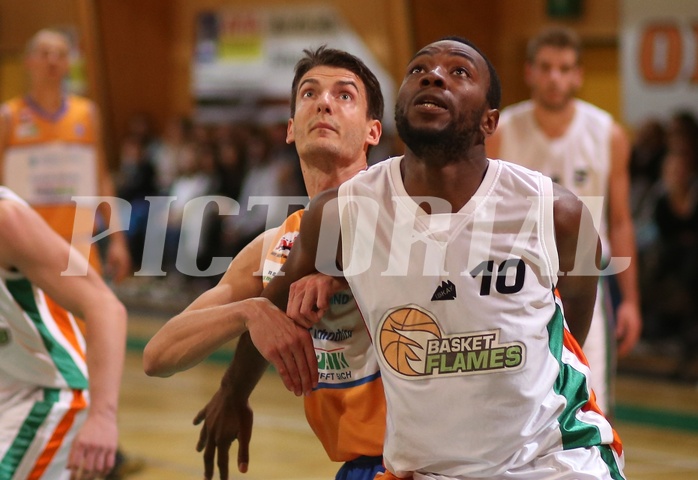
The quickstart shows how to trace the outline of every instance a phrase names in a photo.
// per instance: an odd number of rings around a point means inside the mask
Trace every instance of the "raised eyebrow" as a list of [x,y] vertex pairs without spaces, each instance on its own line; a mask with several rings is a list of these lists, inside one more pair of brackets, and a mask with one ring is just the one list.
[[[343,87],[346,86],[350,86],[354,88],[358,93],[359,88],[356,82],[351,80],[337,80],[334,85],[338,85]],[[300,91],[304,85],[309,84],[315,85],[319,85],[321,83],[317,79],[311,78],[307,78],[300,83],[298,89]]]
[[340,80],[336,82],[336,85],[343,86],[350,86],[354,88],[358,93],[359,89],[359,88],[356,82],[352,80]]
[[[467,60],[474,65],[476,65],[476,61],[474,57],[468,53],[463,51],[457,50],[452,50],[447,52],[450,56],[454,56],[461,57]],[[414,55],[410,61],[411,63],[421,56],[432,56],[435,49],[429,48],[428,47],[421,50]]]
[[470,62],[473,66],[477,66],[477,64],[475,58],[471,55],[465,52],[459,51],[455,51],[453,52],[449,52],[450,55],[460,57],[465,59]]
[[319,84],[319,81],[315,79],[311,78],[308,78],[301,81],[298,87],[299,92],[305,84],[311,84],[315,85]]

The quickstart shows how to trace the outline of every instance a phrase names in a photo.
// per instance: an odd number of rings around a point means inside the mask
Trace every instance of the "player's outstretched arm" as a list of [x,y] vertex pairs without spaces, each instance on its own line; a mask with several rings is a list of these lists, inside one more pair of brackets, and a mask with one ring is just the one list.
[[127,315],[124,307],[93,269],[85,267],[88,274],[79,276],[61,276],[68,263],[70,246],[48,226],[31,208],[13,201],[0,201],[0,265],[7,269],[16,269],[61,306],[83,319],[86,327],[86,362],[90,379],[90,406],[87,419],[74,440],[67,466],[74,471],[81,470],[85,476],[91,478],[106,475],[113,466],[118,437],[117,422],[118,398],[124,360]]
[[253,420],[253,414],[249,404],[249,397],[269,363],[258,353],[247,332],[240,337],[233,361],[224,374],[220,387],[205,407],[194,418],[195,426],[203,422],[196,450],[204,453],[204,479],[211,480],[214,474],[214,461],[218,467],[221,480],[227,480],[229,473],[229,451],[233,441],[238,440],[238,470],[243,473],[247,471],[249,463],[249,449]]
[[599,237],[590,213],[579,198],[559,185],[555,185],[554,219],[556,242],[559,256],[560,270],[557,288],[565,310],[565,316],[571,332],[581,346],[584,342],[590,327],[596,295],[601,248]]
[[[213,478],[215,464],[218,468],[222,480],[228,479],[229,474],[229,452],[232,444],[236,439],[238,443],[238,471],[246,473],[249,465],[249,446],[252,433],[253,414],[249,404],[249,397],[269,364],[259,352],[252,342],[250,335],[246,332],[240,337],[233,361],[224,374],[220,386],[209,402],[194,418],[194,424],[198,425],[203,422],[195,450],[204,452],[204,479],[209,480]],[[304,317],[322,315],[329,305],[329,297],[335,292],[347,288],[347,284],[343,280],[318,273],[304,277],[293,284],[288,309],[292,311],[303,311]],[[307,310],[303,304],[313,297],[318,303],[318,309]],[[295,289],[297,302],[293,303]],[[301,292],[310,292],[303,296]],[[269,304],[270,309],[277,308]]]
[[262,296],[270,300],[275,307],[274,311],[266,309],[270,315],[251,318],[247,325],[252,340],[259,351],[278,371],[286,387],[297,395],[310,393],[318,381],[317,361],[311,339],[306,328],[291,321],[285,314],[291,285],[302,277],[319,272],[324,273],[335,270],[338,262],[339,236],[323,238],[324,245],[319,245],[320,232],[339,232],[339,218],[336,199],[338,190],[329,190],[314,197],[302,219],[299,235],[296,239],[286,262],[280,272],[265,289]]
[[144,371],[150,376],[166,377],[195,366],[224,344],[245,332],[245,322],[242,314],[250,305],[242,300],[258,297],[263,289],[261,277],[255,274],[260,268],[264,250],[275,233],[275,229],[260,235],[240,252],[231,263],[225,274],[216,286],[201,295],[181,313],[170,319],[151,339],[146,346],[143,357]]
[[[258,313],[250,315],[246,324],[250,331],[240,337],[233,361],[224,374],[219,388],[207,405],[198,413],[194,420],[195,425],[203,422],[197,447],[198,451],[204,451],[205,480],[213,479],[214,463],[218,466],[221,479],[227,479],[229,474],[229,451],[233,441],[238,440],[238,468],[242,473],[247,471],[249,460],[249,446],[253,417],[249,404],[249,397],[269,364],[257,347],[278,363],[274,365],[285,365],[284,354],[295,365],[294,355],[299,357],[301,363],[308,362],[306,380],[299,379],[294,385],[288,379],[284,380],[288,388],[298,395],[309,392],[316,384],[310,379],[317,376],[317,365],[311,340],[306,330],[292,321],[275,305],[265,298],[247,300]],[[288,290],[293,280],[304,268],[310,270],[307,264],[314,265],[314,255],[308,256],[311,250],[316,249],[317,243],[310,234],[306,219],[317,214],[318,208],[310,207],[304,216],[301,232],[281,273],[274,278],[265,294],[281,305],[286,301]],[[253,343],[251,333],[255,336],[258,346]]]

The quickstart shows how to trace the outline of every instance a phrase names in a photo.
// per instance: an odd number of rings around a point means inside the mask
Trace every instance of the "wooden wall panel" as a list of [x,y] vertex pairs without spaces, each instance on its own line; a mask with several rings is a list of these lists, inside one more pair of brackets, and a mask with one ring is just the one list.
[[125,133],[128,120],[131,115],[138,112],[147,112],[153,119],[156,127],[161,127],[173,111],[173,96],[187,93],[174,91],[172,87],[173,66],[172,29],[172,10],[168,0],[143,1],[139,0],[119,0],[118,2],[106,1],[97,2],[98,38],[101,44],[97,50],[101,53],[106,94],[104,109],[105,125],[110,131],[110,150],[112,158],[116,155],[118,144]]
[[0,0],[0,102],[21,94],[26,90],[26,81],[23,65],[23,52],[29,38],[38,30],[51,27],[77,27],[77,19],[72,0],[54,0],[46,2],[28,2],[24,0]]
[[28,39],[37,31],[43,28],[66,26],[74,26],[77,20],[73,0],[30,1],[24,0],[0,0],[0,53],[17,53],[22,51]]
[[[95,54],[101,64],[103,100],[99,100],[111,138],[109,151],[113,160],[128,117],[136,111],[147,111],[161,127],[169,117],[191,112],[193,102],[190,96],[190,70],[194,37],[194,20],[198,11],[231,6],[288,5],[287,0],[53,0],[49,2],[27,2],[23,0],[1,0],[0,5],[0,52],[20,48],[31,33],[42,26],[76,23],[74,2],[90,3],[96,12]],[[541,27],[554,21],[546,15],[546,0],[470,0],[463,2],[448,0],[330,0],[365,41],[376,57],[394,77],[396,84],[400,83],[407,61],[417,48],[444,35],[457,34],[471,39],[483,49],[494,63],[502,79],[504,105],[527,97],[528,92],[523,80],[523,55],[527,38]],[[582,92],[587,99],[614,112],[613,100],[619,88],[617,64],[618,0],[583,0],[584,12],[580,18],[563,22],[579,30],[590,51],[586,72],[589,87]],[[10,63],[2,72],[16,72]],[[309,0],[305,3],[327,4],[321,0]]]
[[442,37],[450,35],[456,35],[464,37],[472,41],[482,49],[493,62],[496,51],[492,48],[496,43],[499,33],[499,24],[497,3],[490,0],[470,0],[466,2],[456,2],[448,0],[412,0],[411,4],[413,25],[415,41],[415,50]]
[[[528,98],[528,89],[525,84],[523,76],[526,44],[529,38],[545,26],[553,24],[562,24],[575,29],[581,36],[590,57],[598,58],[603,57],[608,59],[608,49],[617,54],[617,38],[619,27],[619,0],[583,0],[583,12],[579,18],[566,20],[550,18],[546,11],[547,0],[528,0],[524,2],[517,0],[498,0],[499,35],[495,44],[498,74],[502,77],[503,89],[503,105]],[[606,93],[610,88],[606,83],[608,67],[616,69],[612,82],[618,85],[620,81],[617,60],[610,65],[599,63],[590,63],[586,69],[586,74],[593,84],[600,80],[595,78],[597,68],[601,69]],[[604,102],[605,94],[597,97],[592,89],[585,90],[586,98],[604,108],[612,109],[613,105]],[[606,52],[598,55],[590,50],[600,48]]]

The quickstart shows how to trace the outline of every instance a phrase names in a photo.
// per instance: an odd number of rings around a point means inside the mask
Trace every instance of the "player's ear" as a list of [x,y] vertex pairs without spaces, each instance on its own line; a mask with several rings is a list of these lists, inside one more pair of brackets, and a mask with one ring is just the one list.
[[492,135],[496,129],[499,119],[500,113],[498,109],[487,109],[484,113],[481,122],[481,129],[484,139]]
[[375,119],[373,119],[368,122],[368,129],[367,133],[366,142],[369,145],[375,146],[379,143],[382,132],[382,125],[380,121]]
[[293,121],[293,117],[288,120],[287,130],[286,143],[288,144],[292,144],[295,140],[293,127],[294,127]]

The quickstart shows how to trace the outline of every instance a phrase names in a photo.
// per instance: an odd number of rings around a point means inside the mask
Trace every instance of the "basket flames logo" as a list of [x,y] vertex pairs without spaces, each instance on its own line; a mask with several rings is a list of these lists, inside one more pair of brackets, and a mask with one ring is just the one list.
[[415,305],[410,305],[388,311],[381,321],[379,327],[379,343],[384,361],[399,375],[412,378],[428,376],[467,375],[507,370],[517,370],[525,364],[525,347],[523,343],[517,342],[499,344],[500,330],[492,330],[444,336],[431,313]]

